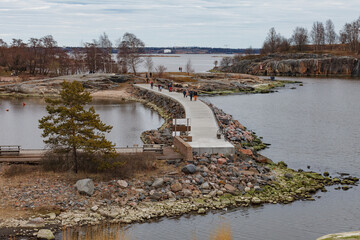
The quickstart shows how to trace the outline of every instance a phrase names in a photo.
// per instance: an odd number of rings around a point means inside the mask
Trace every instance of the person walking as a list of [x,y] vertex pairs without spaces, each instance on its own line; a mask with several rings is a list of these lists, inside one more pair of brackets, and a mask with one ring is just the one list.
[[153,89],[153,85],[154,85],[153,81],[150,80],[151,89]]
[[197,91],[194,91],[194,101],[198,100],[197,99]]
[[189,91],[190,101],[192,101],[193,95],[193,91],[189,90],[191,91]]
[[186,90],[184,88],[183,93],[184,99],[186,96]]

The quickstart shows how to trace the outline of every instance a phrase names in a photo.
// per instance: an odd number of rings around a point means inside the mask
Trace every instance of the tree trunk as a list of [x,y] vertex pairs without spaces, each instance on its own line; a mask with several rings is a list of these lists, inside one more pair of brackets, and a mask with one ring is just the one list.
[[76,148],[77,147],[73,146],[73,151],[74,165],[74,172],[77,173],[78,173],[78,168],[77,153]]

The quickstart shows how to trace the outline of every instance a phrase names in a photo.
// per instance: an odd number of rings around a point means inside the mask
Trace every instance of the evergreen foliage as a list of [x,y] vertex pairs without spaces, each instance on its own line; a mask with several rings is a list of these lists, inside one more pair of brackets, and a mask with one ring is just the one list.
[[48,115],[39,120],[39,128],[43,130],[42,137],[47,138],[43,141],[55,152],[68,153],[72,153],[73,167],[75,174],[78,170],[78,160],[77,151],[80,149],[85,152],[93,155],[98,153],[111,155],[115,153],[114,144],[105,138],[105,134],[111,131],[112,127],[103,123],[92,106],[87,110],[83,107],[92,101],[90,93],[85,91],[81,83],[76,81],[70,82],[64,81],[62,84],[62,89],[60,93],[60,98],[54,99],[47,98],[46,103],[48,104],[46,108]]

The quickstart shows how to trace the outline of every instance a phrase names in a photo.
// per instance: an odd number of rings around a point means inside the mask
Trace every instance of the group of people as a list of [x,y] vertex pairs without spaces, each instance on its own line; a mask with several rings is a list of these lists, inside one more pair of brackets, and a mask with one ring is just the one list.
[[[184,89],[183,90],[184,99],[185,97],[189,97],[191,102],[194,97],[194,101],[198,100],[197,99],[197,94],[198,94],[196,90],[192,90]],[[150,71],[149,76],[150,74],[150,78],[149,80],[147,72],[146,74],[146,83],[150,83],[151,89],[153,89],[154,85],[154,83],[152,79],[152,74]],[[175,91],[174,90],[172,82],[168,83],[168,88],[169,92]],[[158,87],[158,91],[162,92],[163,86],[160,84],[158,84],[157,87]]]
[[190,101],[192,101],[193,96],[194,97],[194,101],[198,100],[197,99],[197,91],[193,90],[184,89],[183,92],[183,94],[184,98],[189,96],[190,97]]

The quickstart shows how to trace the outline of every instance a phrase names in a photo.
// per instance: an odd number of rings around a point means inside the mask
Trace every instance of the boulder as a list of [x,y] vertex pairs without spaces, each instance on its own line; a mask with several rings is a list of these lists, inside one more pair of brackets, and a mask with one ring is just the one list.
[[118,180],[117,182],[120,187],[123,188],[127,188],[128,187],[128,183],[124,180]]
[[182,186],[181,183],[177,182],[175,182],[175,183],[170,186],[172,187],[170,187],[173,192],[177,192],[182,190]]
[[151,186],[156,188],[161,187],[164,183],[164,179],[162,178],[156,178],[152,184],[153,185]]
[[221,164],[226,164],[227,162],[228,161],[224,158],[220,158],[216,161],[218,161],[218,164],[223,165]]
[[255,204],[260,204],[261,203],[261,199],[260,199],[257,197],[253,197],[251,200],[252,203]]
[[55,239],[55,237],[53,233],[52,234],[51,230],[47,229],[42,229],[38,231],[37,236],[38,239]]
[[293,175],[289,173],[285,173],[284,176],[284,177],[288,179],[292,179],[293,177]]
[[253,152],[249,149],[239,149],[239,152],[242,154],[249,156],[253,156]]
[[83,180],[78,180],[75,185],[76,188],[80,194],[84,194],[90,196],[94,193],[94,184],[92,180],[90,179],[81,179]]
[[183,195],[187,197],[192,195],[192,191],[188,189],[183,189],[182,191]]
[[194,164],[189,164],[187,165],[182,168],[182,172],[184,172],[186,174],[192,174],[196,172],[196,168]]
[[224,188],[228,191],[231,192],[231,193],[236,191],[236,188],[233,186],[229,184],[225,184]]
[[208,182],[203,182],[205,183],[201,184],[200,188],[203,189],[210,189],[210,186]]

